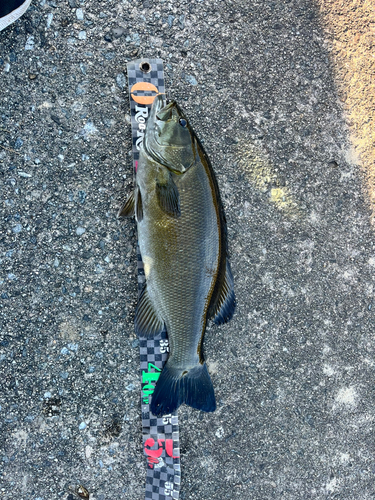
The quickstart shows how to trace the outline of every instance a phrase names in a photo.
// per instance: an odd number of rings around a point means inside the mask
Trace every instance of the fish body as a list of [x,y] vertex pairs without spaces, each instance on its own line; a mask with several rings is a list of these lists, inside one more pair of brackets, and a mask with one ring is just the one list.
[[202,344],[207,321],[210,317],[218,324],[228,321],[233,315],[235,304],[233,281],[227,254],[226,227],[225,217],[215,176],[209,161],[182,111],[174,101],[163,108],[162,97],[155,99],[148,122],[138,164],[134,197],[127,201],[120,215],[136,215],[140,250],[144,264],[146,283],[139,300],[135,317],[135,330],[141,336],[157,335],[166,327],[170,346],[170,355],[156,385],[151,402],[151,413],[160,416],[174,411],[183,403],[207,412],[215,410],[216,406],[213,387],[202,353]]

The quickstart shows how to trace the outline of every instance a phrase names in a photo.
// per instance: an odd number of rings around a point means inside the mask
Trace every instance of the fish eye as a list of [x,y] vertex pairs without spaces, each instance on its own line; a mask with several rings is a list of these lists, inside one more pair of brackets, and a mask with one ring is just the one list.
[[185,128],[187,127],[187,122],[184,118],[180,118],[179,121],[180,125]]

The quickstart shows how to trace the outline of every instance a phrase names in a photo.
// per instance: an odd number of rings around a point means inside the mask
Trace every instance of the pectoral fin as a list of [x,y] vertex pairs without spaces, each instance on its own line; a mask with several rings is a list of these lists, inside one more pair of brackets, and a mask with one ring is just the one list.
[[119,210],[118,217],[130,217],[134,216],[135,212],[135,199],[134,190],[129,196],[126,201],[122,208]]
[[220,281],[220,285],[216,292],[210,307],[209,316],[218,325],[228,322],[232,318],[236,306],[236,302],[233,283],[233,278],[228,259],[226,262],[226,270],[224,278]]
[[159,317],[157,313],[154,308],[153,304],[149,296],[146,283],[145,285],[142,292],[136,309],[134,322],[136,334],[142,337],[151,337],[155,336],[160,333],[164,330],[164,323]]
[[178,217],[181,215],[180,206],[180,197],[178,189],[174,182],[171,174],[168,175],[167,182],[156,181],[156,193],[160,208],[168,215],[172,217]]

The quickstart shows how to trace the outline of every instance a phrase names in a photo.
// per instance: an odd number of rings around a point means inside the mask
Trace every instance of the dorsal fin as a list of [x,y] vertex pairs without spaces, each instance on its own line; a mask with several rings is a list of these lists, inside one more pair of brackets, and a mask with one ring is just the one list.
[[234,294],[233,278],[228,259],[226,259],[226,270],[224,278],[221,281],[220,285],[216,291],[216,294],[212,298],[209,310],[208,317],[213,319],[216,324],[222,324],[228,322],[232,317],[234,313],[236,305],[235,292]]
[[233,279],[228,258],[227,231],[227,224],[224,210],[216,178],[213,171],[210,161],[205,152],[199,140],[195,137],[195,146],[201,162],[204,167],[206,172],[210,179],[213,189],[213,194],[216,200],[220,224],[220,258],[217,278],[211,298],[207,316],[208,318],[212,318],[216,324],[221,324],[229,321],[232,317],[236,306],[236,302],[233,283]]

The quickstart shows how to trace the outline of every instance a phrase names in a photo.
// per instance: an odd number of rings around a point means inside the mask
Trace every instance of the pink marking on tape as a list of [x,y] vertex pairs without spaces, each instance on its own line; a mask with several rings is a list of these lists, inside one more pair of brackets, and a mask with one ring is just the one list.
[[137,172],[138,166],[138,160],[136,160],[135,163],[135,172]]

